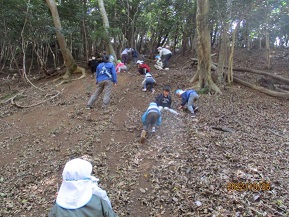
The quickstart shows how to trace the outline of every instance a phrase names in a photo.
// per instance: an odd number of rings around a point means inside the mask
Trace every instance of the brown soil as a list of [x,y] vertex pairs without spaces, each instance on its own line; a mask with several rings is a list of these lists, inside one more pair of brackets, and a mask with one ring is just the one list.
[[[238,85],[227,86],[222,96],[202,95],[197,103],[200,108],[196,119],[192,119],[183,111],[180,116],[175,117],[165,112],[163,114],[163,123],[153,138],[150,134],[144,144],[139,143],[141,127],[141,115],[157,94],[143,93],[140,85],[143,78],[132,67],[127,74],[119,75],[119,85],[114,88],[111,106],[105,112],[101,107],[101,98],[97,102],[93,110],[84,110],[90,92],[95,88],[94,79],[89,76],[85,79],[62,85],[56,89],[62,92],[61,96],[36,107],[21,109],[15,107],[8,103],[0,104],[0,151],[0,184],[0,216],[46,216],[53,204],[57,188],[61,183],[61,175],[64,164],[72,158],[88,155],[93,159],[94,174],[100,178],[102,187],[107,190],[115,211],[120,216],[145,217],[151,216],[164,217],[189,216],[289,216],[288,178],[289,152],[289,102],[271,97]],[[172,90],[193,86],[188,82],[194,72],[182,69],[184,62],[180,56],[176,55],[172,62],[176,67],[166,71],[152,71],[157,81],[156,93],[160,93],[163,84],[170,84]],[[27,97],[16,100],[21,104],[30,104],[41,99],[49,92],[53,92],[55,87],[51,81],[37,83],[48,91],[42,92],[31,87],[18,87],[13,89],[24,90]],[[236,66],[264,70],[264,61],[260,53],[249,53],[245,51],[238,51],[236,58]],[[255,190],[227,191],[228,183],[260,183],[265,181],[270,183],[270,190]],[[289,61],[276,57],[273,61],[273,68],[269,71],[288,77]],[[216,127],[230,128],[233,133],[212,129]],[[2,99],[13,91],[7,90],[1,93]],[[175,109],[179,100],[172,94]]]

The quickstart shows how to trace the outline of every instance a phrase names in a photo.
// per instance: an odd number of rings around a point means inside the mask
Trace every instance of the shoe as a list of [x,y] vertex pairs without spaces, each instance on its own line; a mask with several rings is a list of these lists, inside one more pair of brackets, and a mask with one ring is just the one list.
[[195,118],[196,117],[195,114],[191,114],[191,118]]
[[150,91],[153,93],[156,91],[153,89]]
[[87,105],[85,109],[90,110],[93,108],[89,105]]
[[165,70],[169,70],[169,68],[165,68]]
[[148,90],[145,88],[141,90],[144,92],[146,92]]
[[199,107],[194,107],[194,112],[197,112],[199,109]]
[[155,127],[152,127],[152,133],[155,133]]
[[145,140],[146,134],[146,131],[144,130],[142,130],[141,135],[141,140],[140,140],[142,144]]

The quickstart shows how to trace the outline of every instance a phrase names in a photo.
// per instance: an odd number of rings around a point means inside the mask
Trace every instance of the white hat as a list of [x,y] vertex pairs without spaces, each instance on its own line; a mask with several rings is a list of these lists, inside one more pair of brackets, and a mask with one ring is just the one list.
[[56,203],[61,207],[67,209],[76,209],[84,206],[91,200],[92,194],[92,180],[91,182],[92,165],[88,161],[78,158],[67,162],[62,173],[63,179],[60,189],[57,196]]
[[93,55],[92,60],[95,60],[97,58],[94,56]]
[[143,64],[144,62],[145,61],[137,60],[136,64]]

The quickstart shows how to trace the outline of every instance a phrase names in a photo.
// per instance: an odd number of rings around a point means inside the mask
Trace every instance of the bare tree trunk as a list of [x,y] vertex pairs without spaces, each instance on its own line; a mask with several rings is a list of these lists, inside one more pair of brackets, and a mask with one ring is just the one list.
[[62,54],[66,68],[67,69],[65,75],[62,77],[65,79],[69,79],[71,76],[72,72],[76,71],[80,71],[83,73],[82,74],[81,78],[86,76],[85,69],[81,67],[77,66],[77,65],[73,57],[71,52],[68,47],[64,36],[62,32],[62,28],[58,12],[56,4],[54,0],[46,0],[46,2],[51,12],[56,31],[56,34],[59,44]]
[[228,49],[227,44],[228,40],[227,33],[229,25],[229,23],[224,23],[223,26],[220,45],[220,49],[218,59],[217,73],[218,75],[218,82],[219,84],[223,84],[225,79],[224,78],[225,73],[224,73],[227,63],[227,53]]
[[270,69],[271,65],[270,52],[270,47],[269,34],[267,31],[265,34],[266,50],[266,57],[267,63],[266,68],[269,69]]
[[113,48],[110,38],[108,30],[109,28],[109,23],[106,11],[105,9],[103,0],[100,0],[98,1],[99,5],[100,11],[103,21],[103,25],[104,25],[107,36],[107,40],[106,40],[109,47],[109,52],[112,56],[113,55],[115,62],[117,59],[114,48]]
[[231,51],[230,53],[228,66],[227,75],[227,79],[229,84],[231,84],[233,81],[233,64],[234,50],[235,46],[236,34],[238,30],[238,28],[240,24],[240,23],[239,21],[235,28],[233,32],[232,39]]
[[208,88],[208,89],[221,94],[221,92],[217,85],[213,82],[211,75],[211,48],[210,35],[208,25],[208,23],[209,0],[197,0],[197,15],[196,19],[197,25],[197,45],[198,51],[197,49],[198,55],[198,66],[197,73],[199,76],[199,82],[198,84],[200,88]]

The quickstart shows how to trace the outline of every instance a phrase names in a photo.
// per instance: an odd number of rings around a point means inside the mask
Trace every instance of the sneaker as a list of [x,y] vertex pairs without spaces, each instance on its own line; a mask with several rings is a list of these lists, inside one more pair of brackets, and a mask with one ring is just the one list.
[[195,114],[191,114],[191,118],[195,118],[196,117]]
[[146,92],[148,90],[145,88],[141,90],[144,92]]
[[146,131],[144,130],[142,130],[141,135],[141,143],[143,143],[145,139],[146,135]]
[[89,110],[93,108],[89,105],[87,105],[85,109]]
[[152,127],[152,133],[155,133],[155,127]]
[[194,112],[197,112],[199,109],[199,107],[194,107]]
[[169,70],[169,68],[165,68],[165,70]]
[[150,91],[153,93],[156,91],[153,89]]

